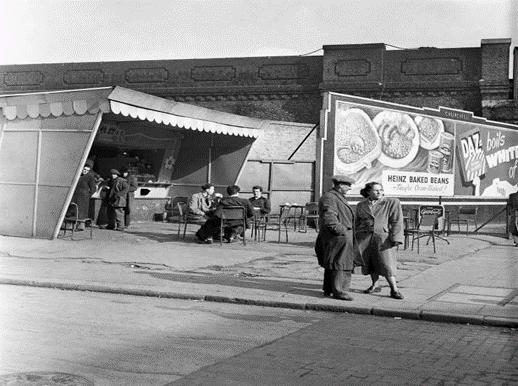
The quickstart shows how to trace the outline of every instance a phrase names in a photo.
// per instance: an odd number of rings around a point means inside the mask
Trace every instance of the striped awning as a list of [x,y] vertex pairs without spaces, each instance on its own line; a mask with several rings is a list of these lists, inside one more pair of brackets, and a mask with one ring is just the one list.
[[136,91],[120,87],[104,88],[28,94],[21,94],[0,96],[0,107],[4,116],[7,120],[37,118],[58,117],[64,115],[74,115],[95,114],[99,112],[116,114],[135,119],[163,124],[186,129],[213,133],[257,138],[268,121],[246,117],[173,101]]

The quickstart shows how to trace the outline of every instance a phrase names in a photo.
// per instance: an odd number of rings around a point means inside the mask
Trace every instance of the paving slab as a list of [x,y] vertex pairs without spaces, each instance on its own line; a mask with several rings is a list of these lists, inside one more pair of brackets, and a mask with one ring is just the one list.
[[0,284],[43,286],[75,290],[120,293],[143,296],[159,296],[208,301],[214,301],[339,312],[345,312],[404,318],[518,327],[518,251],[507,238],[496,235],[452,235],[448,237],[450,244],[438,243],[435,255],[431,246],[423,246],[419,252],[401,248],[396,252],[398,260],[398,284],[406,299],[398,300],[390,298],[388,285],[382,280],[382,293],[364,294],[363,290],[370,285],[370,277],[354,273],[350,291],[355,300],[349,302],[323,296],[321,289],[323,269],[318,266],[313,248],[316,234],[313,230],[303,233],[290,231],[289,243],[277,243],[276,234],[268,233],[266,242],[258,243],[250,239],[245,247],[242,243],[205,245],[196,243],[192,231],[184,238],[178,238],[169,223],[137,223],[127,232],[94,229],[94,240],[61,238],[54,240],[28,239],[0,236]]

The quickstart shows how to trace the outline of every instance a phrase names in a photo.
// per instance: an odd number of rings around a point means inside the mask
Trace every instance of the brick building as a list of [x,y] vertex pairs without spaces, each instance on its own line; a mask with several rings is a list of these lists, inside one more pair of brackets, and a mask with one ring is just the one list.
[[[179,60],[164,60],[10,65],[0,66],[0,94],[8,94],[114,86],[119,86],[176,101],[249,117],[270,120],[271,123],[254,145],[248,159],[249,166],[244,175],[255,171],[261,175],[264,161],[293,161],[301,163],[295,169],[283,170],[282,164],[269,164],[270,174],[277,167],[283,176],[290,175],[299,168],[302,175],[316,159],[316,133],[313,129],[320,119],[323,92],[330,91],[419,107],[437,108],[441,106],[468,111],[491,120],[518,124],[518,48],[513,48],[513,78],[509,79],[511,39],[483,39],[479,47],[470,47],[441,49],[430,47],[407,50],[388,50],[385,44],[325,45],[321,56],[289,56]],[[302,194],[291,195],[289,200],[306,200],[311,196],[312,182],[300,190],[298,181],[293,181],[293,188],[276,186],[271,174],[264,179],[269,190],[306,191]],[[284,202],[286,195],[281,194],[275,201]],[[241,183],[246,186],[253,182],[248,180]]]
[[[245,116],[266,119],[280,122],[271,126],[272,133],[266,133],[263,146],[255,146],[251,158],[287,159],[319,120],[323,91],[332,91],[414,106],[436,108],[442,106],[469,111],[492,120],[518,124],[518,48],[514,47],[514,79],[509,80],[509,70],[511,39],[482,39],[480,47],[438,49],[430,47],[408,50],[387,50],[385,44],[325,45],[322,56],[294,56],[176,60],[164,60],[14,65],[0,66],[0,94],[74,89],[107,86],[121,86],[169,99]],[[310,160],[315,156],[314,133],[292,158]],[[281,122],[297,122],[302,125],[286,124]]]

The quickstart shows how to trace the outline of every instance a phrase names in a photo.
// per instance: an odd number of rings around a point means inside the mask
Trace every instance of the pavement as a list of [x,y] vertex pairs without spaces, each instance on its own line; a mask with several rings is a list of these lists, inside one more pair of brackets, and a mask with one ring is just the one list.
[[248,242],[245,247],[241,242],[208,245],[197,243],[194,236],[195,226],[190,225],[186,238],[177,237],[177,224],[153,222],[134,223],[126,232],[94,229],[93,239],[88,239],[89,231],[75,233],[74,240],[61,234],[54,240],[45,240],[0,236],[0,284],[57,288],[65,290],[87,291],[197,300],[336,312],[344,312],[388,317],[518,328],[518,249],[503,234],[496,231],[485,234],[453,234],[447,237],[449,244],[442,240],[436,241],[437,253],[422,240],[420,251],[400,248],[397,252],[398,266],[398,285],[405,298],[401,300],[390,299],[388,283],[381,279],[382,293],[368,294],[362,293],[370,284],[370,277],[354,273],[351,288],[354,301],[345,301],[323,296],[321,288],[323,269],[318,266],[313,249],[316,233],[312,228],[306,233],[290,230],[288,243],[283,235],[279,244],[277,231],[268,231],[265,242],[252,241],[247,231]]

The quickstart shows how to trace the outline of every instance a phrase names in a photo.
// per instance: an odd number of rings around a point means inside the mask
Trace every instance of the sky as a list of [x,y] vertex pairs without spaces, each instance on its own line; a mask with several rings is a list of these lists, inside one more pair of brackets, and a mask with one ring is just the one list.
[[389,49],[427,47],[480,47],[481,39],[500,38],[512,38],[512,47],[518,46],[518,0],[358,0],[272,0],[200,0],[120,1],[90,0],[84,1],[58,0],[0,0],[0,65],[19,64],[207,58],[322,54],[322,45],[345,44],[386,43]]

